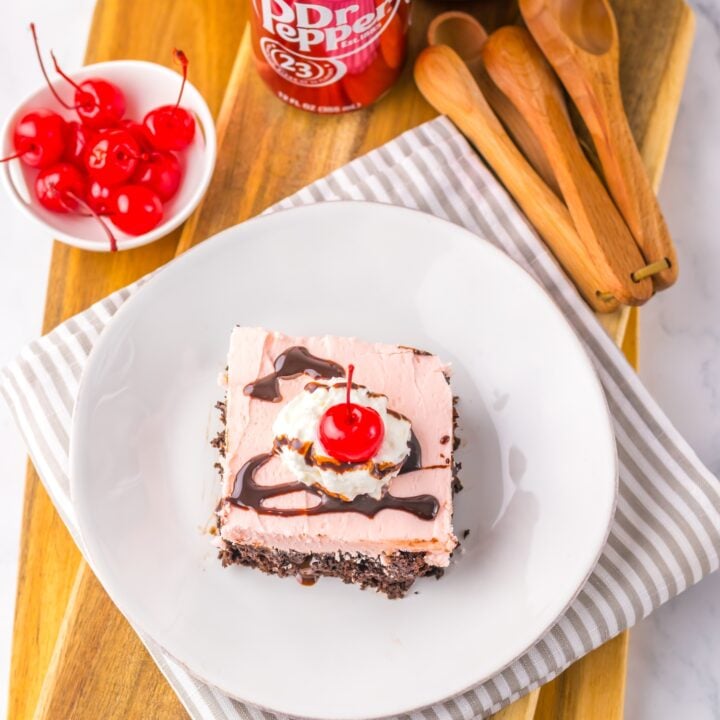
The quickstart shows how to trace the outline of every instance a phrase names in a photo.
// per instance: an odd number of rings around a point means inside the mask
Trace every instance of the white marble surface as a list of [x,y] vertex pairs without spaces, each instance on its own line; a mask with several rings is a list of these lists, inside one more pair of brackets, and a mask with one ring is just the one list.
[[[661,404],[712,470],[720,475],[720,240],[720,86],[720,0],[696,0],[697,40],[660,197],[679,250],[682,271],[680,281],[672,291],[658,297],[642,313],[641,374]],[[714,575],[659,610],[632,632],[626,711],[628,720],[720,720],[720,575]],[[52,45],[69,69],[80,64],[94,0],[26,0],[22,3],[4,3],[0,28],[0,118],[40,81],[26,28],[29,20],[37,21],[46,47]],[[50,249],[50,240],[27,223],[0,193],[0,215],[3,224],[0,251],[0,365],[10,359],[40,329]],[[0,469],[3,473],[0,494],[0,718],[5,715],[25,454],[6,407],[0,401]]]
[[[697,35],[687,81],[660,194],[660,199],[679,251],[681,273],[677,285],[642,309],[640,357],[641,376],[653,394],[711,471],[720,476],[720,243],[717,238],[720,224],[720,0],[698,0],[693,3],[697,18]],[[691,720],[720,720],[720,574],[716,573],[660,609],[631,632],[629,676],[626,709],[629,720],[669,720],[684,718]]]

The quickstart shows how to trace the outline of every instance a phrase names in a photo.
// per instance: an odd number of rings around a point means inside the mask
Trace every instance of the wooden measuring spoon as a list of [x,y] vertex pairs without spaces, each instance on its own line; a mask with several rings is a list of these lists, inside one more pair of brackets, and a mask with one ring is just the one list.
[[444,45],[452,48],[467,66],[489,104],[533,167],[551,189],[560,197],[561,193],[549,162],[540,143],[522,116],[492,80],[485,69],[481,52],[488,36],[483,26],[474,16],[462,11],[448,11],[435,16],[428,26],[427,37],[429,46]]
[[585,252],[566,207],[536,173],[511,139],[489,105],[467,67],[455,51],[443,44],[423,49],[417,59],[414,68],[415,81],[422,94],[435,109],[449,117],[484,157],[565,269],[589,304],[598,312],[609,312],[617,308],[618,302],[613,298],[603,299],[602,293],[609,288],[602,284],[593,259]]
[[627,226],[583,153],[571,123],[559,83],[528,31],[521,27],[508,26],[499,29],[490,36],[483,49],[485,67],[493,80],[521,112],[539,139],[551,164],[579,236],[603,281],[604,288],[624,304],[643,304],[652,294],[652,282],[646,279],[635,282],[631,274],[646,264]]
[[558,74],[580,113],[592,136],[609,190],[623,215],[644,257],[644,268],[637,270],[636,278],[651,275],[656,289],[660,290],[674,284],[678,273],[678,263],[673,244],[627,120],[622,98],[619,79],[619,39],[614,15],[607,0],[520,0],[520,6],[524,19],[543,52]]

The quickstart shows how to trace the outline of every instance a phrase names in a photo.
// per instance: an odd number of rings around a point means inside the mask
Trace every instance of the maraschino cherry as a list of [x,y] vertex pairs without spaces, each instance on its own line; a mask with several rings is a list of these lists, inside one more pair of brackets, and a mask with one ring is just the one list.
[[99,214],[104,215],[109,214],[111,210],[110,199],[112,193],[112,189],[103,185],[94,179],[89,185],[86,192],[86,199],[89,206]]
[[195,119],[191,112],[179,106],[186,84],[189,62],[183,50],[174,49],[174,58],[182,67],[183,77],[179,94],[175,105],[165,105],[152,110],[144,117],[144,125],[151,143],[157,150],[174,151],[182,150],[189,146],[193,139],[195,132]]
[[141,235],[155,228],[162,218],[163,210],[161,201],[157,194],[149,188],[138,185],[125,185],[113,191],[110,198],[110,219],[121,230],[131,235]]
[[385,430],[381,417],[375,410],[369,407],[351,403],[350,397],[354,367],[351,363],[348,367],[346,402],[332,406],[323,414],[319,426],[319,436],[323,446],[332,457],[342,462],[363,463],[372,458],[379,450],[383,442]]
[[65,147],[66,122],[58,114],[50,110],[40,109],[24,115],[14,129],[13,138],[15,153],[1,160],[3,162],[13,159],[18,158],[30,167],[45,168],[57,162],[63,154]]
[[41,70],[50,90],[60,104],[67,109],[75,109],[82,122],[90,127],[98,128],[107,127],[117,124],[124,115],[126,105],[123,93],[117,86],[105,80],[96,78],[86,80],[79,84],[74,81],[62,70],[53,53],[51,55],[56,72],[75,89],[74,105],[67,102],[61,97],[52,84],[45,68],[34,23],[31,23],[30,27],[37,55]]
[[77,167],[69,163],[60,163],[40,172],[35,183],[36,194],[41,205],[52,212],[61,213],[78,212],[83,208],[98,221],[108,236],[112,253],[117,251],[116,239],[106,224],[93,208],[84,200],[85,184],[85,179]]
[[91,141],[94,135],[94,131],[78,121],[73,120],[66,123],[67,127],[66,136],[65,151],[63,155],[64,159],[77,165],[82,166],[87,148]]
[[75,88],[75,99],[77,113],[83,123],[89,127],[96,128],[104,128],[116,124],[124,115],[126,106],[124,94],[116,85],[105,80],[97,78],[89,79],[77,84],[60,69],[53,54],[53,61],[57,72]]
[[127,130],[119,129],[101,130],[89,145],[86,151],[84,163],[89,176],[106,186],[114,186],[126,181],[135,171],[141,156],[141,150],[135,139]]
[[129,132],[140,146],[142,150],[147,151],[151,150],[152,146],[147,135],[144,125],[136,121],[129,118],[124,118],[120,123],[121,128]]
[[61,213],[76,212],[79,208],[78,198],[84,198],[86,181],[81,172],[73,165],[69,163],[60,163],[40,172],[35,181],[36,194],[41,205],[52,212]]
[[180,185],[182,174],[180,162],[171,152],[154,152],[149,154],[149,158],[141,160],[135,173],[133,182],[147,187],[156,192],[162,201],[166,202],[174,196]]
[[74,106],[63,100],[50,81],[42,57],[35,27],[35,23],[30,23],[30,27],[40,68],[50,90],[60,104],[69,110],[75,110],[83,123],[89,127],[96,128],[110,127],[117,124],[125,113],[125,97],[119,87],[108,81],[97,78],[91,78],[78,84],[62,70],[53,51],[49,52],[56,72],[75,89]]

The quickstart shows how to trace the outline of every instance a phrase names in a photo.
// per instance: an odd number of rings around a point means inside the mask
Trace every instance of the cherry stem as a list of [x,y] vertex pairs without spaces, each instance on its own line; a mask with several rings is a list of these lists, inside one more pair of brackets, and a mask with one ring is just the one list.
[[16,159],[21,157],[29,151],[27,150],[23,151],[19,151],[13,154],[0,159],[0,163],[3,163],[11,160]]
[[51,82],[47,72],[43,61],[38,39],[35,24],[31,22],[30,29],[32,34],[36,52],[41,71],[51,92],[58,102],[66,109],[77,109],[77,107],[71,105],[62,99]]
[[128,151],[124,151],[127,156],[140,162],[153,161],[160,154],[156,152],[141,152],[140,154],[134,153]]
[[50,53],[53,63],[55,71],[75,89],[79,93],[81,98],[85,98],[86,100],[78,105],[74,106],[73,109],[78,109],[78,108],[88,104],[88,100],[96,107],[97,103],[91,94],[82,89],[75,81],[62,70],[53,51],[51,49]]
[[173,52],[175,61],[181,65],[183,77],[180,90],[174,110],[178,108],[183,94],[187,78],[189,61],[186,55],[182,50],[175,48]]
[[68,197],[89,212],[101,225],[109,238],[111,252],[117,252],[118,248],[116,238],[105,222],[95,210],[83,199],[71,191],[65,191],[64,195]]
[[346,402],[348,417],[348,421],[352,423],[352,412],[350,396],[352,385],[352,379],[355,368],[353,364],[348,364],[348,373],[346,391]]

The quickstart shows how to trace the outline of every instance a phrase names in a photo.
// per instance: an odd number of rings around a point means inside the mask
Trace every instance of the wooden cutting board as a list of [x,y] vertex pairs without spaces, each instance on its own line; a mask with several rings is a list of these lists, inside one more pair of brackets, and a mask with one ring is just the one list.
[[[110,292],[130,282],[222,228],[240,222],[342,164],[435,115],[413,86],[408,69],[392,93],[371,109],[340,117],[316,117],[288,108],[273,98],[249,67],[248,45],[240,46],[248,5],[247,0],[153,0],[98,0],[85,59],[90,62],[130,56],[169,64],[171,47],[180,45],[192,59],[192,79],[219,117],[220,149],[216,173],[205,201],[184,229],[150,246],[112,256],[87,253],[58,244],[53,249],[44,326],[45,331]],[[33,471],[29,467],[24,510],[9,702],[9,718],[183,718],[183,709],[138,640],[81,559]],[[676,112],[692,40],[692,15],[681,0],[617,0],[616,5],[623,49],[622,78],[625,100],[641,150],[654,178],[660,176]],[[503,711],[504,718],[532,718],[536,707],[543,718],[615,718],[622,702],[626,635],[577,663],[554,684]],[[508,0],[484,0],[468,6],[488,28],[514,20],[518,12]],[[437,1],[415,0],[412,53],[420,47],[428,17],[450,6]]]

